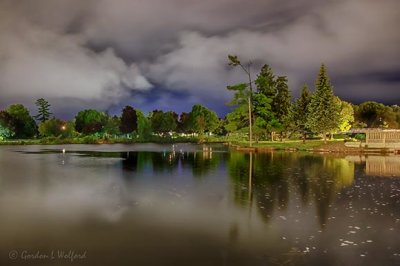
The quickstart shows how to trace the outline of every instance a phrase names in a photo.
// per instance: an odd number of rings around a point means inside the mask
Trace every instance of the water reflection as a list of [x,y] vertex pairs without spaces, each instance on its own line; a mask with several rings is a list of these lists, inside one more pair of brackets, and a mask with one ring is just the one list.
[[[338,192],[344,188],[351,186],[353,182],[355,169],[353,160],[348,160],[331,156],[322,156],[310,154],[275,152],[267,153],[213,152],[212,147],[203,146],[196,151],[190,152],[178,151],[174,148],[160,152],[149,151],[145,152],[130,151],[124,152],[78,151],[70,151],[70,153],[83,157],[106,158],[121,158],[122,169],[127,172],[122,175],[128,180],[142,173],[178,175],[184,174],[190,171],[193,177],[198,178],[206,177],[220,166],[226,165],[231,181],[231,188],[233,200],[237,206],[248,208],[256,208],[263,221],[268,223],[276,210],[285,211],[289,206],[290,193],[295,193],[295,198],[300,198],[302,206],[314,205],[321,229],[327,224],[330,208],[335,200]],[[118,190],[124,190],[124,184],[120,184]],[[373,161],[385,162],[387,161],[374,159]],[[51,149],[44,152],[51,153]]]
[[322,227],[326,224],[329,213],[329,207],[335,199],[335,194],[343,188],[351,185],[354,179],[354,163],[348,161],[344,159],[317,156],[313,155],[302,155],[295,153],[275,153],[259,154],[231,153],[229,160],[229,173],[233,182],[233,193],[234,201],[240,206],[252,206],[254,200],[260,214],[267,223],[272,216],[275,209],[282,210],[288,209],[289,195],[290,191],[298,190],[303,205],[308,205],[310,200],[314,200],[320,224]]
[[[149,151],[142,152],[134,151],[119,152],[85,151],[69,151],[70,154],[81,157],[122,159],[114,167],[120,164],[125,172],[121,175],[127,180],[138,177],[143,173],[155,175],[167,174],[172,175],[182,175],[190,171],[193,177],[198,178],[206,177],[220,166],[226,167],[229,174],[233,200],[237,206],[251,209],[255,207],[264,222],[268,223],[276,210],[285,211],[289,206],[290,193],[294,193],[296,199],[300,199],[302,206],[314,205],[320,226],[324,227],[327,223],[330,208],[340,190],[352,185],[354,178],[354,160],[309,154],[276,152],[266,153],[217,152],[213,152],[212,147],[203,146],[202,148],[191,152],[177,151],[173,148],[159,152]],[[113,185],[113,190],[125,191],[124,184]],[[59,151],[47,150],[43,152],[26,152],[36,154],[50,154]],[[62,154],[63,165],[70,158]]]
[[189,153],[179,152],[123,152],[118,155],[119,157],[123,158],[122,164],[123,170],[135,172],[151,171],[157,174],[164,172],[168,172],[171,173],[177,170],[179,171],[190,170],[195,177],[202,177],[206,175],[211,171],[215,170],[224,154],[217,154],[216,156],[212,156],[212,150],[208,151],[194,152]]
[[366,169],[367,161],[385,163],[384,169],[392,169],[389,165],[398,158],[357,157],[353,158],[305,153],[242,153],[228,150],[221,146],[181,145],[144,145],[142,150],[134,146],[55,146],[44,150],[40,147],[0,147],[0,216],[5,218],[0,221],[0,264],[8,265],[7,251],[17,247],[46,250],[61,247],[78,247],[87,251],[92,265],[112,264],[117,265],[272,265],[276,264],[333,265],[343,264],[390,265],[400,261],[399,233],[400,225],[400,178],[376,178]]
[[346,159],[357,163],[363,165],[365,169],[365,173],[368,175],[375,176],[389,177],[394,176],[400,176],[400,156],[392,155],[383,156],[381,155],[361,155],[357,156],[347,156]]

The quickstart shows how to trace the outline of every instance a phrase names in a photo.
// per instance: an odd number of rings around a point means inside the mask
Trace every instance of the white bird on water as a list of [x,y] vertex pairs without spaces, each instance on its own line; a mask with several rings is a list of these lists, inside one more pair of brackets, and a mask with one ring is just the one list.
[[64,154],[65,154],[66,151],[64,147],[62,150],[63,155]]

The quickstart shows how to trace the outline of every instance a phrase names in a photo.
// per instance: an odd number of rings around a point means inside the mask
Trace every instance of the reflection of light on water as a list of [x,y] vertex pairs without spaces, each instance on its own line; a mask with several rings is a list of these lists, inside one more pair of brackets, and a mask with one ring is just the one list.
[[333,165],[334,164],[333,168],[335,172],[335,179],[334,181],[337,189],[340,189],[351,186],[354,181],[354,163],[348,161],[344,159],[336,159],[335,157]]
[[[129,171],[124,171],[117,158],[101,158],[77,156],[69,150],[65,157],[67,164],[61,168],[62,148],[58,146],[54,155],[44,154],[26,155],[14,154],[14,162],[22,162],[32,175],[24,179],[26,170],[15,169],[2,162],[4,156],[0,152],[0,167],[8,169],[2,179],[0,198],[0,214],[4,217],[2,227],[6,231],[11,231],[7,239],[11,243],[36,240],[30,234],[40,228],[46,234],[52,232],[47,226],[55,228],[61,243],[78,243],[100,251],[140,246],[142,250],[150,250],[149,254],[162,255],[163,252],[175,255],[176,250],[186,255],[182,250],[189,245],[189,259],[215,254],[215,250],[223,250],[227,266],[234,263],[231,259],[250,251],[245,264],[255,257],[275,258],[281,256],[283,260],[275,260],[276,264],[283,264],[289,256],[306,254],[304,264],[318,265],[314,259],[326,253],[330,258],[362,264],[349,255],[369,257],[373,253],[382,258],[390,257],[386,262],[398,254],[393,245],[397,239],[399,220],[396,203],[400,192],[396,179],[354,178],[354,170],[360,177],[360,172],[355,170],[354,163],[328,156],[321,156],[275,153],[273,157],[268,155],[214,152],[210,148],[202,150],[200,145],[193,148],[197,153],[187,153],[187,160],[179,153],[181,146],[175,145],[177,159],[168,164],[168,160],[174,156],[169,144],[164,153],[152,154],[130,153],[139,165],[159,164],[156,172],[152,167],[136,167]],[[148,245],[152,240],[159,247],[161,236],[175,244],[170,248],[156,249]],[[195,167],[205,170],[198,176],[193,176]],[[195,253],[203,246],[212,247],[204,253]],[[43,246],[55,245],[53,241],[43,239]],[[269,265],[275,264],[269,260],[264,264]],[[321,228],[318,223],[325,223],[325,227]],[[17,233],[24,227],[24,233]],[[392,250],[386,250],[391,244]],[[200,239],[205,241],[198,245]],[[103,242],[97,239],[108,239]],[[379,180],[374,184],[371,180]]]
[[392,155],[383,156],[379,155],[361,155],[359,156],[347,156],[346,159],[357,163],[365,163],[365,171],[367,175],[376,176],[388,177],[393,176],[400,176],[400,156]]
[[400,156],[368,156],[365,158],[366,164],[366,174],[370,175],[385,176],[400,176]]
[[212,147],[209,147],[205,145],[203,145],[202,149],[203,159],[212,159],[212,154],[213,152]]
[[62,150],[62,157],[61,164],[64,165],[65,165],[65,155],[66,151],[64,147]]

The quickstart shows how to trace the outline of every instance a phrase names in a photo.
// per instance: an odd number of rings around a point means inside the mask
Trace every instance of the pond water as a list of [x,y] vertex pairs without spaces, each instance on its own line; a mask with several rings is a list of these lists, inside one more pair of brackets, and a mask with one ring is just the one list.
[[130,145],[0,146],[0,265],[395,265],[400,263],[400,156],[343,156],[277,152],[253,154],[230,151],[222,145],[205,145],[177,144],[171,145],[140,144]]

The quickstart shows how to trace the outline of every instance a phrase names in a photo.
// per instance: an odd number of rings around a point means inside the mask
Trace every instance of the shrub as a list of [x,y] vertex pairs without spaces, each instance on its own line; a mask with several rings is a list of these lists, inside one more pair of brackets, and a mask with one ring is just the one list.
[[356,139],[362,141],[366,139],[366,135],[364,134],[357,134],[353,137]]
[[53,118],[41,123],[39,126],[39,132],[42,137],[64,137],[64,138],[73,136],[75,132],[74,130],[74,126],[72,122],[65,122],[58,119]]

